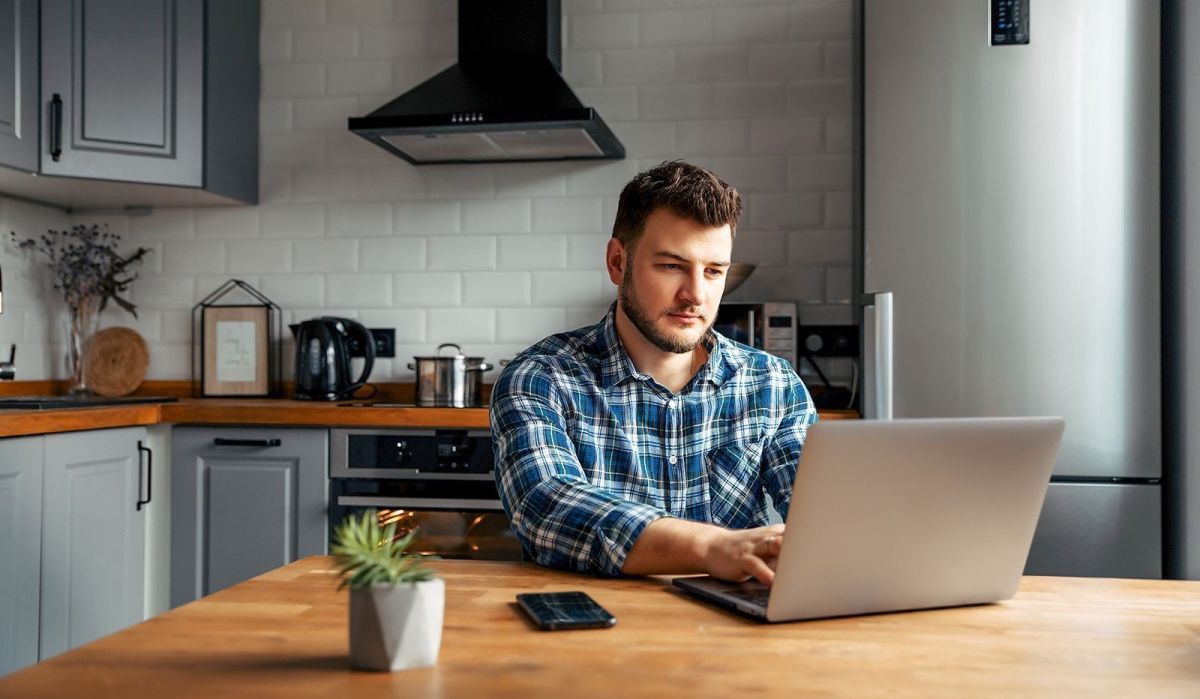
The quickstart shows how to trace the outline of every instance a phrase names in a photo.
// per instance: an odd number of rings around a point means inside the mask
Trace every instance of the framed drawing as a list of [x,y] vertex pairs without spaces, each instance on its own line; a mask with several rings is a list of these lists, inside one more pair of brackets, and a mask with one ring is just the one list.
[[193,396],[258,397],[282,395],[282,312],[275,303],[242,280],[230,279],[222,284],[193,307],[191,315],[191,384]]
[[202,313],[201,352],[203,365],[201,395],[206,397],[219,396],[270,396],[269,330],[270,326],[269,307],[261,305],[237,306],[205,306]]

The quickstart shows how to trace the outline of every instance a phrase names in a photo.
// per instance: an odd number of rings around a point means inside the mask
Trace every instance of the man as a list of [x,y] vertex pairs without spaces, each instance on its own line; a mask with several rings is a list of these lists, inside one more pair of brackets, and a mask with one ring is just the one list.
[[638,174],[623,190],[605,260],[610,278],[618,287],[618,298],[600,323],[547,338],[518,355],[497,380],[492,394],[491,423],[497,459],[496,478],[502,504],[527,554],[543,565],[608,575],[706,572],[730,580],[756,579],[770,585],[783,526],[768,526],[764,490],[786,517],[796,464],[807,429],[817,418],[808,393],[787,361],[731,341],[711,330],[722,295],[741,206],[739,193],[708,171],[675,160]]

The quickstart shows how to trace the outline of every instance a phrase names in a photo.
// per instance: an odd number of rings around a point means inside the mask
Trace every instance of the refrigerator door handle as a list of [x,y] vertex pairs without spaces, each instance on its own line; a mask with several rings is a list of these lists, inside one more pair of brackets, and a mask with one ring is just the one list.
[[863,296],[863,357],[864,365],[863,388],[863,418],[889,420],[893,418],[893,292],[879,292]]

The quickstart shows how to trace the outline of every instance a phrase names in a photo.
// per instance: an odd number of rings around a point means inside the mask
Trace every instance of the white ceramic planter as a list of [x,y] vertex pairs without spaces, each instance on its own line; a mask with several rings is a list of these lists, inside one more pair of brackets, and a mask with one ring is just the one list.
[[353,667],[373,670],[392,671],[431,666],[437,662],[443,624],[445,589],[444,580],[437,578],[423,582],[401,585],[378,585],[367,588],[351,590],[349,628],[350,660]]

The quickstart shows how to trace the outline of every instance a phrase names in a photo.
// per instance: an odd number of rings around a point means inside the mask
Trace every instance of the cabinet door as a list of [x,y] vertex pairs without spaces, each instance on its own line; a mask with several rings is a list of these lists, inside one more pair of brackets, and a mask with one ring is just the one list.
[[303,557],[327,552],[326,533],[328,466],[328,439],[326,430],[177,427],[172,431],[172,544],[171,605],[178,606]]
[[146,428],[125,428],[45,436],[40,653],[41,660],[133,624],[143,619],[145,535],[143,511],[136,505],[146,490],[144,470],[138,447],[146,438]]
[[0,440],[0,676],[38,661],[40,560],[41,552],[42,452],[42,436]]
[[0,0],[0,164],[35,172],[38,166],[38,13],[37,0]]
[[42,0],[41,39],[42,173],[135,182],[203,186],[203,0]]

